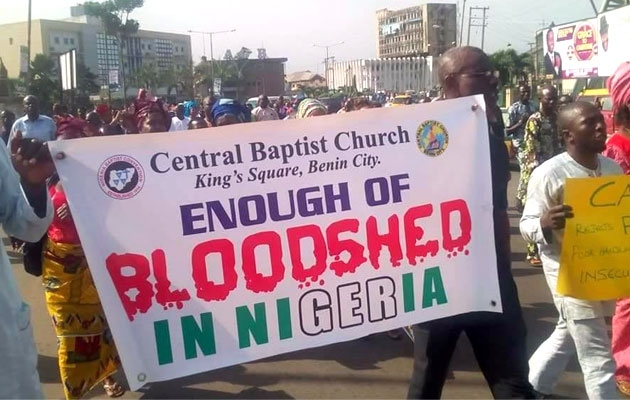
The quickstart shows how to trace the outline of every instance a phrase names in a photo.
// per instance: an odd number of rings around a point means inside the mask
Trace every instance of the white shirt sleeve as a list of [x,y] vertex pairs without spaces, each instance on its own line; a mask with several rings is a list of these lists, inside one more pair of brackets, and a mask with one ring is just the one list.
[[542,168],[538,168],[533,171],[528,185],[525,206],[520,222],[520,230],[524,239],[528,242],[543,244],[549,244],[544,236],[540,221],[542,214],[552,207],[553,203],[553,177]]
[[0,222],[7,234],[28,242],[38,242],[46,232],[53,218],[52,206],[49,196],[47,200],[46,213],[44,218],[38,217],[33,210],[26,197],[21,186],[19,177],[12,165],[8,155],[6,148],[0,151]]

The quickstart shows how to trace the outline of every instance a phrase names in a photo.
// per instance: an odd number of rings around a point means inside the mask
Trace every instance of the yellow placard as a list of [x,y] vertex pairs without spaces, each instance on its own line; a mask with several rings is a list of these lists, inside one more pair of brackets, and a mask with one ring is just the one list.
[[578,179],[567,179],[565,187],[565,199],[564,203],[573,207],[574,218],[567,219],[562,248],[557,293],[580,299],[591,300],[609,300],[630,296],[630,176],[621,176]]

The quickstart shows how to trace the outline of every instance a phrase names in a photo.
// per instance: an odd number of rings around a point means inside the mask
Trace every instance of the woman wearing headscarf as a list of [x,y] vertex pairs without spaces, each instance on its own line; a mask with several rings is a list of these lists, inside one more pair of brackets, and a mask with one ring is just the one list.
[[134,102],[133,110],[136,123],[137,133],[147,133],[168,132],[171,124],[172,120],[168,111],[165,107],[161,99],[151,96],[146,89],[140,89],[137,98]]
[[[625,62],[619,66],[615,73],[607,81],[607,87],[612,98],[615,121],[618,129],[608,141],[604,155],[616,161],[622,168],[625,174],[630,174],[630,62]],[[626,396],[630,396],[630,298],[617,300],[615,313],[613,317],[612,350],[616,365],[615,377],[618,389]]]
[[210,120],[212,125],[216,127],[248,122],[251,120],[251,113],[248,108],[237,102],[225,103],[221,104],[218,100],[212,107]]
[[323,103],[316,99],[306,98],[301,101],[297,107],[295,118],[300,119],[318,116],[325,115],[327,114],[327,107]]
[[[55,212],[54,218],[49,228],[42,253],[42,275],[47,309],[52,319],[57,338],[59,368],[66,399],[77,399],[86,395],[92,388],[102,382],[108,397],[118,397],[126,392],[112,377],[121,364],[93,281],[88,266],[63,188],[55,174],[49,182],[49,192]],[[58,130],[59,140],[84,137],[84,121],[77,119],[61,123]]]

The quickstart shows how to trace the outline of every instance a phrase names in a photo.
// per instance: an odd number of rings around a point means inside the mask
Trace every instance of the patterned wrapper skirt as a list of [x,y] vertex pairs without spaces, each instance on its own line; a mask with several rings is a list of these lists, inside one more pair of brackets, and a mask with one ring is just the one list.
[[47,308],[53,322],[58,342],[59,370],[67,399],[77,399],[82,397],[96,385],[116,372],[120,362],[104,313],[81,246],[56,243],[49,239],[44,248],[42,260],[42,272]]

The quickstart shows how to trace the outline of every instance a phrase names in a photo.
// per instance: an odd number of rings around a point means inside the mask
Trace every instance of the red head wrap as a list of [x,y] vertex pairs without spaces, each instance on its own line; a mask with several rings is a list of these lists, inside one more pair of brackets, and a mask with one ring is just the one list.
[[146,118],[152,113],[159,112],[163,113],[165,122],[166,129],[168,130],[172,121],[168,112],[165,108],[161,100],[149,95],[145,89],[140,89],[137,98],[134,102],[135,110],[135,118],[138,132],[142,132],[142,127]]
[[84,133],[83,132],[86,125],[85,121],[79,119],[71,118],[64,118],[59,120],[57,124],[57,136],[64,136],[64,139],[73,139],[77,138],[84,137]]
[[612,76],[609,77],[606,84],[612,99],[614,109],[616,110],[629,104],[630,102],[630,62],[623,62],[617,69]]

